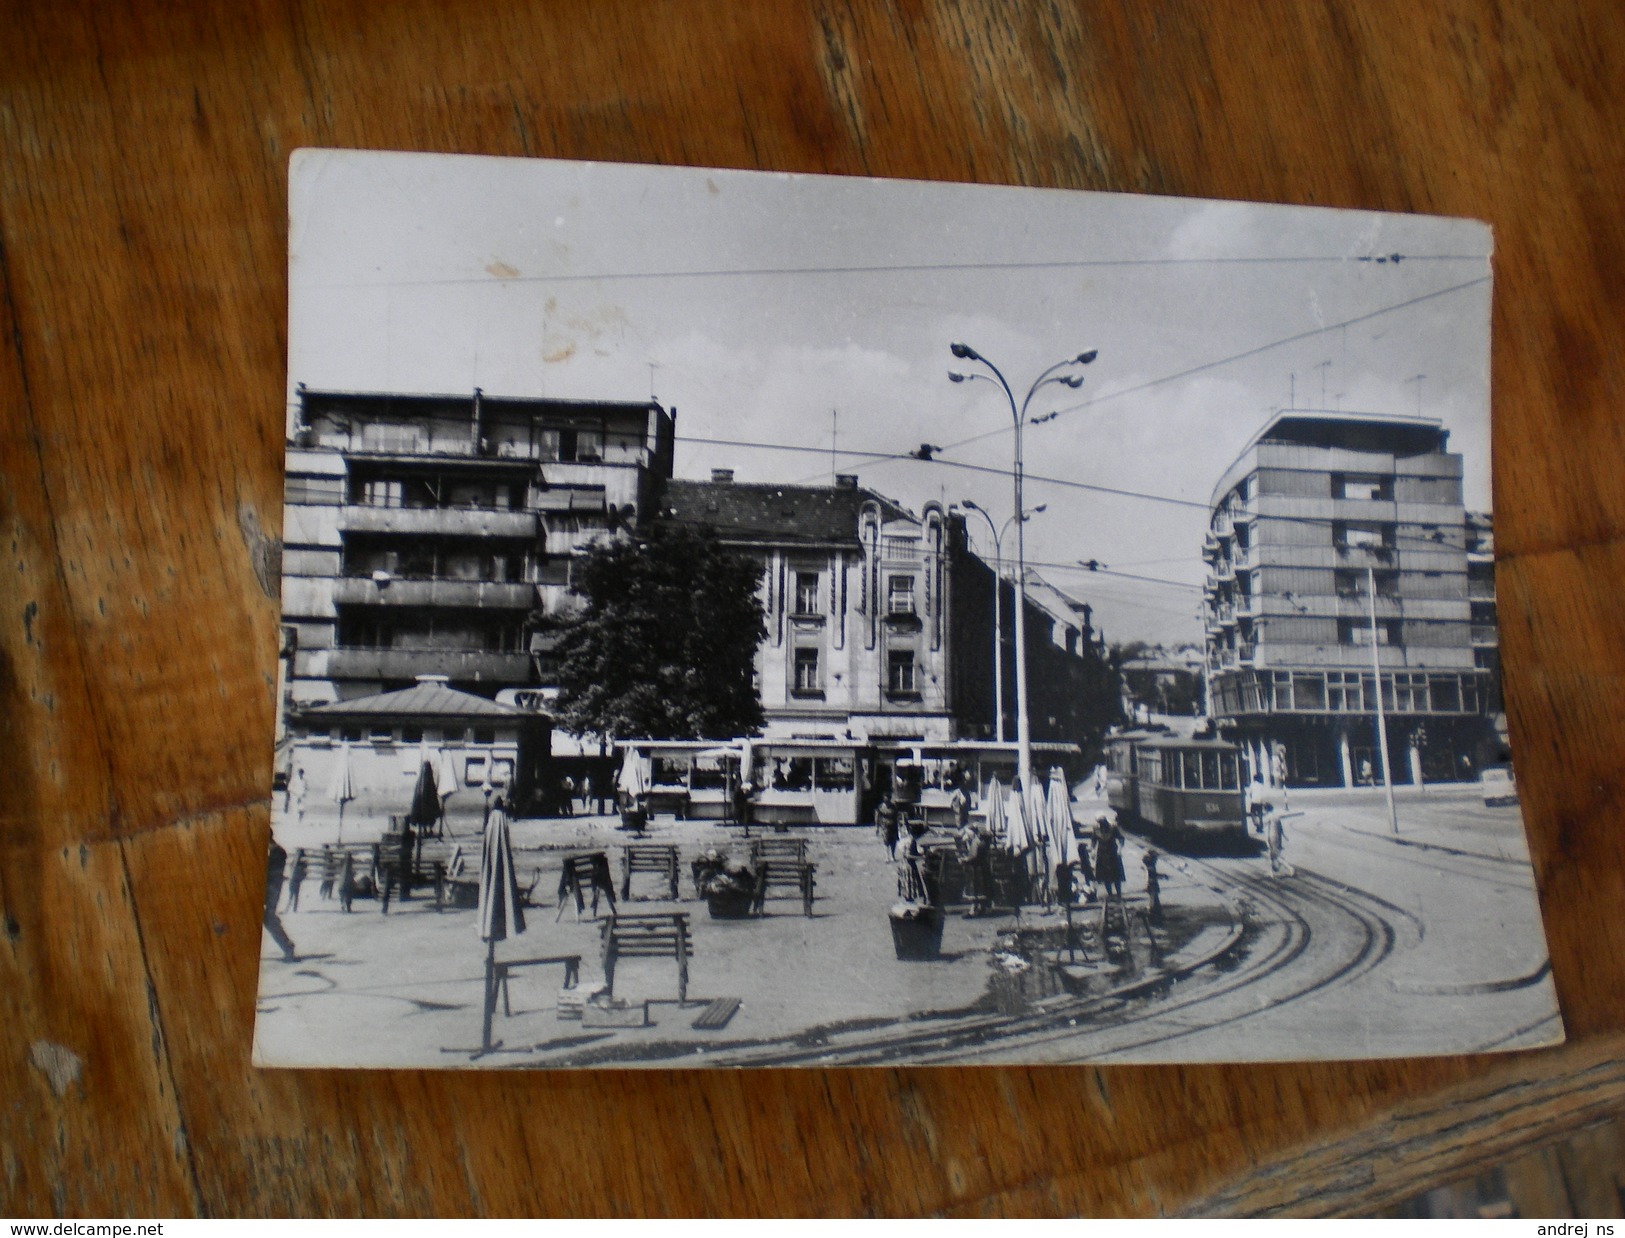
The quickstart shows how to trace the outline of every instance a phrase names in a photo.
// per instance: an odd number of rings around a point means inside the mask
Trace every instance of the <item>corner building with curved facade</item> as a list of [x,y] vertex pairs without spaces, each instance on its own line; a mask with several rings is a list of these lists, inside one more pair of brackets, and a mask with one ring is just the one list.
[[1250,770],[1272,783],[1303,786],[1359,785],[1382,781],[1377,726],[1378,665],[1393,781],[1399,784],[1474,778],[1493,742],[1491,672],[1475,664],[1468,564],[1471,533],[1463,503],[1461,455],[1447,450],[1448,431],[1435,419],[1313,410],[1279,412],[1249,443],[1213,489],[1205,546],[1204,613],[1211,710],[1224,732],[1242,745]]

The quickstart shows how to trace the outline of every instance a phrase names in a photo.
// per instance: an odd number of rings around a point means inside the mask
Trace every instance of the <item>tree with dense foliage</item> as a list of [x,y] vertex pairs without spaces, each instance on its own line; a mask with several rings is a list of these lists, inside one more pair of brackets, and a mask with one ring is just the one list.
[[654,524],[641,539],[608,541],[593,548],[575,564],[571,589],[583,602],[582,610],[562,624],[558,639],[560,691],[556,706],[560,723],[578,734],[661,739],[728,738],[760,731],[764,721],[754,681],[755,652],[767,633],[758,587],[762,569],[755,559],[726,550],[709,530],[674,524]]

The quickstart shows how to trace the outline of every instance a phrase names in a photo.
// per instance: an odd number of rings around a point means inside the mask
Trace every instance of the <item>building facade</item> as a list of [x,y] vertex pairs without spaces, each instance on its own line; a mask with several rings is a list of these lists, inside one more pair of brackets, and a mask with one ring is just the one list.
[[[929,502],[918,516],[844,475],[832,486],[737,483],[729,470],[717,470],[710,481],[672,480],[662,512],[671,519],[712,528],[724,545],[750,553],[763,564],[762,596],[768,634],[757,655],[757,680],[769,737],[919,740],[929,743],[994,738],[994,572],[969,547],[962,515]],[[1115,715],[1115,692],[1089,608],[1029,572],[1027,584],[1030,716],[1033,739],[1089,745]],[[1014,584],[1006,578],[999,587],[1005,645],[999,659],[1005,679],[1006,739],[1016,736],[1014,674]]]
[[1253,773],[1292,785],[1356,785],[1381,780],[1376,693],[1380,691],[1395,782],[1460,778],[1476,772],[1489,728],[1491,676],[1475,654],[1473,601],[1469,581],[1469,528],[1462,498],[1462,457],[1447,449],[1448,432],[1434,419],[1291,409],[1277,414],[1244,450],[1215,486],[1203,554],[1208,566],[1204,610],[1212,715],[1243,747]]
[[400,395],[311,391],[301,386],[289,431],[284,541],[283,624],[290,650],[284,698],[296,708],[406,688],[424,673],[440,676],[454,689],[493,699],[499,691],[548,683],[551,672],[546,648],[526,634],[526,616],[566,608],[572,555],[584,546],[639,524],[672,465],[673,416],[655,402],[627,403],[489,397],[477,389],[470,395]]
[[937,742],[954,738],[949,650],[949,593],[947,513],[930,503],[919,517],[843,475],[833,486],[743,483],[719,468],[709,481],[672,480],[665,485],[664,518],[712,529],[724,546],[752,555],[763,565],[761,595],[768,635],[758,650],[756,676],[768,736],[787,738],[911,738]]

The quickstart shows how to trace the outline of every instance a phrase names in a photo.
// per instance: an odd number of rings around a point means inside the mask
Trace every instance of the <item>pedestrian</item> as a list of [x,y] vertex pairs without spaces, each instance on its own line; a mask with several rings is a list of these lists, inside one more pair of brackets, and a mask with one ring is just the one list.
[[302,885],[308,874],[309,862],[307,852],[302,848],[297,848],[293,856],[292,866],[288,879],[288,897],[286,910],[291,913],[297,912]]
[[1246,813],[1254,833],[1262,835],[1263,831],[1262,803],[1267,796],[1267,789],[1261,773],[1255,773],[1247,790],[1245,801]]
[[1283,814],[1277,810],[1272,802],[1265,802],[1264,807],[1265,840],[1272,876],[1291,876],[1294,871],[1284,858],[1284,825]]
[[1146,887],[1149,903],[1148,919],[1151,924],[1160,925],[1163,921],[1163,912],[1160,896],[1159,852],[1154,848],[1148,848],[1142,860],[1146,872]]
[[303,824],[308,785],[308,780],[303,766],[296,769],[289,785],[289,799],[293,817],[296,823]]
[[1372,764],[1368,758],[1362,758],[1360,763],[1359,772],[1359,783],[1362,785],[1373,785],[1374,780]]
[[296,948],[283,927],[277,912],[285,876],[287,861],[287,852],[273,837],[269,847],[263,923],[265,928],[282,951],[283,961],[292,963],[297,960]]
[[899,837],[898,812],[888,796],[880,802],[875,811],[875,820],[877,832],[886,848],[890,859],[896,860],[896,849]]
[[1104,887],[1108,897],[1122,898],[1122,886],[1125,876],[1121,855],[1121,839],[1119,830],[1109,817],[1103,814],[1097,818],[1094,866],[1097,881]]
[[969,821],[969,798],[962,787],[955,785],[949,800],[949,806],[952,816],[956,833],[962,834],[968,829]]
[[1107,765],[1102,764],[1097,766],[1094,773],[1093,788],[1093,796],[1098,800],[1107,799],[1108,783]]
[[562,814],[567,817],[574,816],[574,801],[576,786],[574,779],[570,775],[565,775],[562,780],[561,789]]
[[594,796],[594,778],[590,772],[584,776],[582,784],[582,811],[584,815],[591,813]]

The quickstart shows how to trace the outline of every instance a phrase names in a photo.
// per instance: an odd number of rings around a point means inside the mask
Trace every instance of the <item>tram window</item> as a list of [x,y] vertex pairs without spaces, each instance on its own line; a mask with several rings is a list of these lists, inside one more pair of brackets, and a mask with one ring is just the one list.
[[1233,753],[1225,753],[1220,755],[1220,772],[1221,778],[1220,789],[1227,790],[1236,790],[1240,785],[1239,762],[1239,754]]
[[654,756],[651,760],[651,775],[654,786],[685,786],[687,781],[688,767],[688,759],[684,757]]
[[1220,783],[1219,774],[1220,754],[1212,751],[1205,751],[1200,754],[1202,767],[1202,788],[1210,790],[1219,789]]
[[726,769],[722,761],[712,758],[695,760],[690,777],[690,789],[720,789],[725,788],[727,781]]
[[851,757],[819,757],[814,760],[813,772],[815,789],[825,791],[850,791],[856,789],[856,762]]

